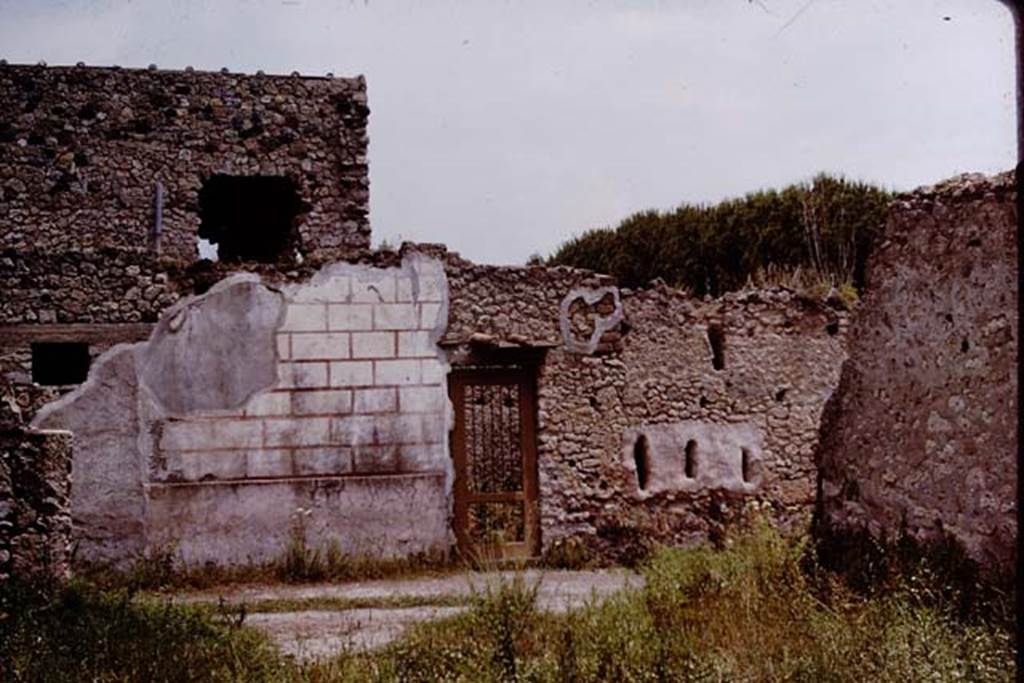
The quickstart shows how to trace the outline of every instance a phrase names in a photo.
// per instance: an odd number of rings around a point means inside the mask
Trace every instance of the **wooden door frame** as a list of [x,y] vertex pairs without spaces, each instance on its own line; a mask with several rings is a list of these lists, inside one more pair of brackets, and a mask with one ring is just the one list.
[[[539,491],[538,483],[537,448],[536,376],[535,368],[528,366],[482,368],[469,366],[452,368],[449,378],[449,393],[456,413],[451,444],[451,452],[455,471],[453,511],[453,527],[459,552],[472,559],[525,559],[538,556],[540,551]],[[522,457],[522,491],[502,493],[469,493],[464,475],[467,466],[464,415],[466,385],[519,385],[520,452]],[[468,509],[470,504],[485,502],[523,502],[524,541],[501,544],[476,544],[468,535]]]

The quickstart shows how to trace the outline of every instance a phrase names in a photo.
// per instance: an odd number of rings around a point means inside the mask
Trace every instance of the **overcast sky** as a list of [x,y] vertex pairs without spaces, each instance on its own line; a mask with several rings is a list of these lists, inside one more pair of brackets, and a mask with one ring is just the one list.
[[903,190],[970,170],[993,174],[1015,164],[1013,29],[1009,11],[996,0],[685,0],[657,2],[589,2],[293,0],[192,2],[0,0],[0,56],[11,62],[37,62],[209,69],[367,76],[370,105],[371,222],[375,239],[443,242],[477,262],[522,263],[531,252],[550,253],[561,241],[588,228],[612,225],[633,212],[649,208],[670,209],[682,202],[712,202],[765,187],[779,187],[825,170]]

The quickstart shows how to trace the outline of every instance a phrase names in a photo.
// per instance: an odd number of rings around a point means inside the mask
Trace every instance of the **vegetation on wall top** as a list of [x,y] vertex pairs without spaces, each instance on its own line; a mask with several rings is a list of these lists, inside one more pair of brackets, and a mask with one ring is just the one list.
[[614,228],[592,229],[562,244],[544,263],[551,265],[568,265],[614,275],[624,287],[642,287],[659,278],[671,285],[691,290],[692,294],[717,296],[750,284],[771,284],[795,275],[834,285],[862,287],[867,257],[884,230],[885,210],[893,195],[878,186],[821,173],[808,182],[790,185],[781,190],[762,190],[710,206],[684,204],[669,212],[650,210],[634,214]]

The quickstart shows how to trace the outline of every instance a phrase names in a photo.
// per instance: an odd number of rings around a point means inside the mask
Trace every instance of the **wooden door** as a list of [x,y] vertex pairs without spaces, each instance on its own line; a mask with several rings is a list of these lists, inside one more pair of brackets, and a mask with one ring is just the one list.
[[536,409],[534,373],[523,367],[455,368],[450,375],[449,389],[455,412],[455,425],[452,437],[452,451],[455,469],[454,496],[454,528],[459,550],[466,557],[476,561],[535,557],[540,549],[536,448]]

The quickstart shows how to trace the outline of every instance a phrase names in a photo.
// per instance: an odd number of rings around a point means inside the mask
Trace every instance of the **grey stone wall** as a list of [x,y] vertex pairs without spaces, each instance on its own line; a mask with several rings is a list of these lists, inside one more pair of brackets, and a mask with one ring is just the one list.
[[160,252],[175,261],[187,263],[197,259],[198,193],[203,181],[214,174],[287,176],[296,184],[300,198],[308,205],[298,224],[295,247],[308,256],[341,257],[369,246],[365,80],[358,78],[320,78],[109,68],[0,65],[0,251],[22,256],[111,247],[153,249],[157,183],[164,188]]
[[950,534],[988,572],[1010,574],[1016,564],[1018,277],[1016,194],[1012,172],[992,177],[966,175],[900,197],[890,208],[885,240],[873,255],[869,264],[867,293],[852,325],[849,359],[823,431],[820,465],[821,534],[835,539],[864,531],[885,544],[905,533],[925,543]]
[[39,431],[27,430],[11,397],[4,392],[0,397],[0,583],[12,577],[35,582],[60,581],[67,577],[70,563],[71,523],[69,508],[70,471],[72,454],[72,435],[67,432]]
[[[663,286],[640,291],[618,290],[610,278],[567,268],[519,268],[476,266],[449,254],[446,263],[451,292],[449,323],[444,340],[452,364],[475,363],[473,347],[484,344],[496,349],[545,348],[538,370],[538,458],[543,545],[547,548],[573,536],[600,553],[613,556],[622,549],[624,535],[668,542],[694,543],[713,537],[732,521],[762,508],[783,525],[805,529],[813,506],[816,469],[813,458],[821,412],[840,374],[848,314],[837,298],[813,301],[785,289],[733,293],[717,300],[697,300]],[[647,480],[641,488],[634,450],[641,435],[645,438]],[[720,338],[723,366],[716,370],[709,329]],[[691,477],[686,476],[686,449],[691,440],[695,465]]]

